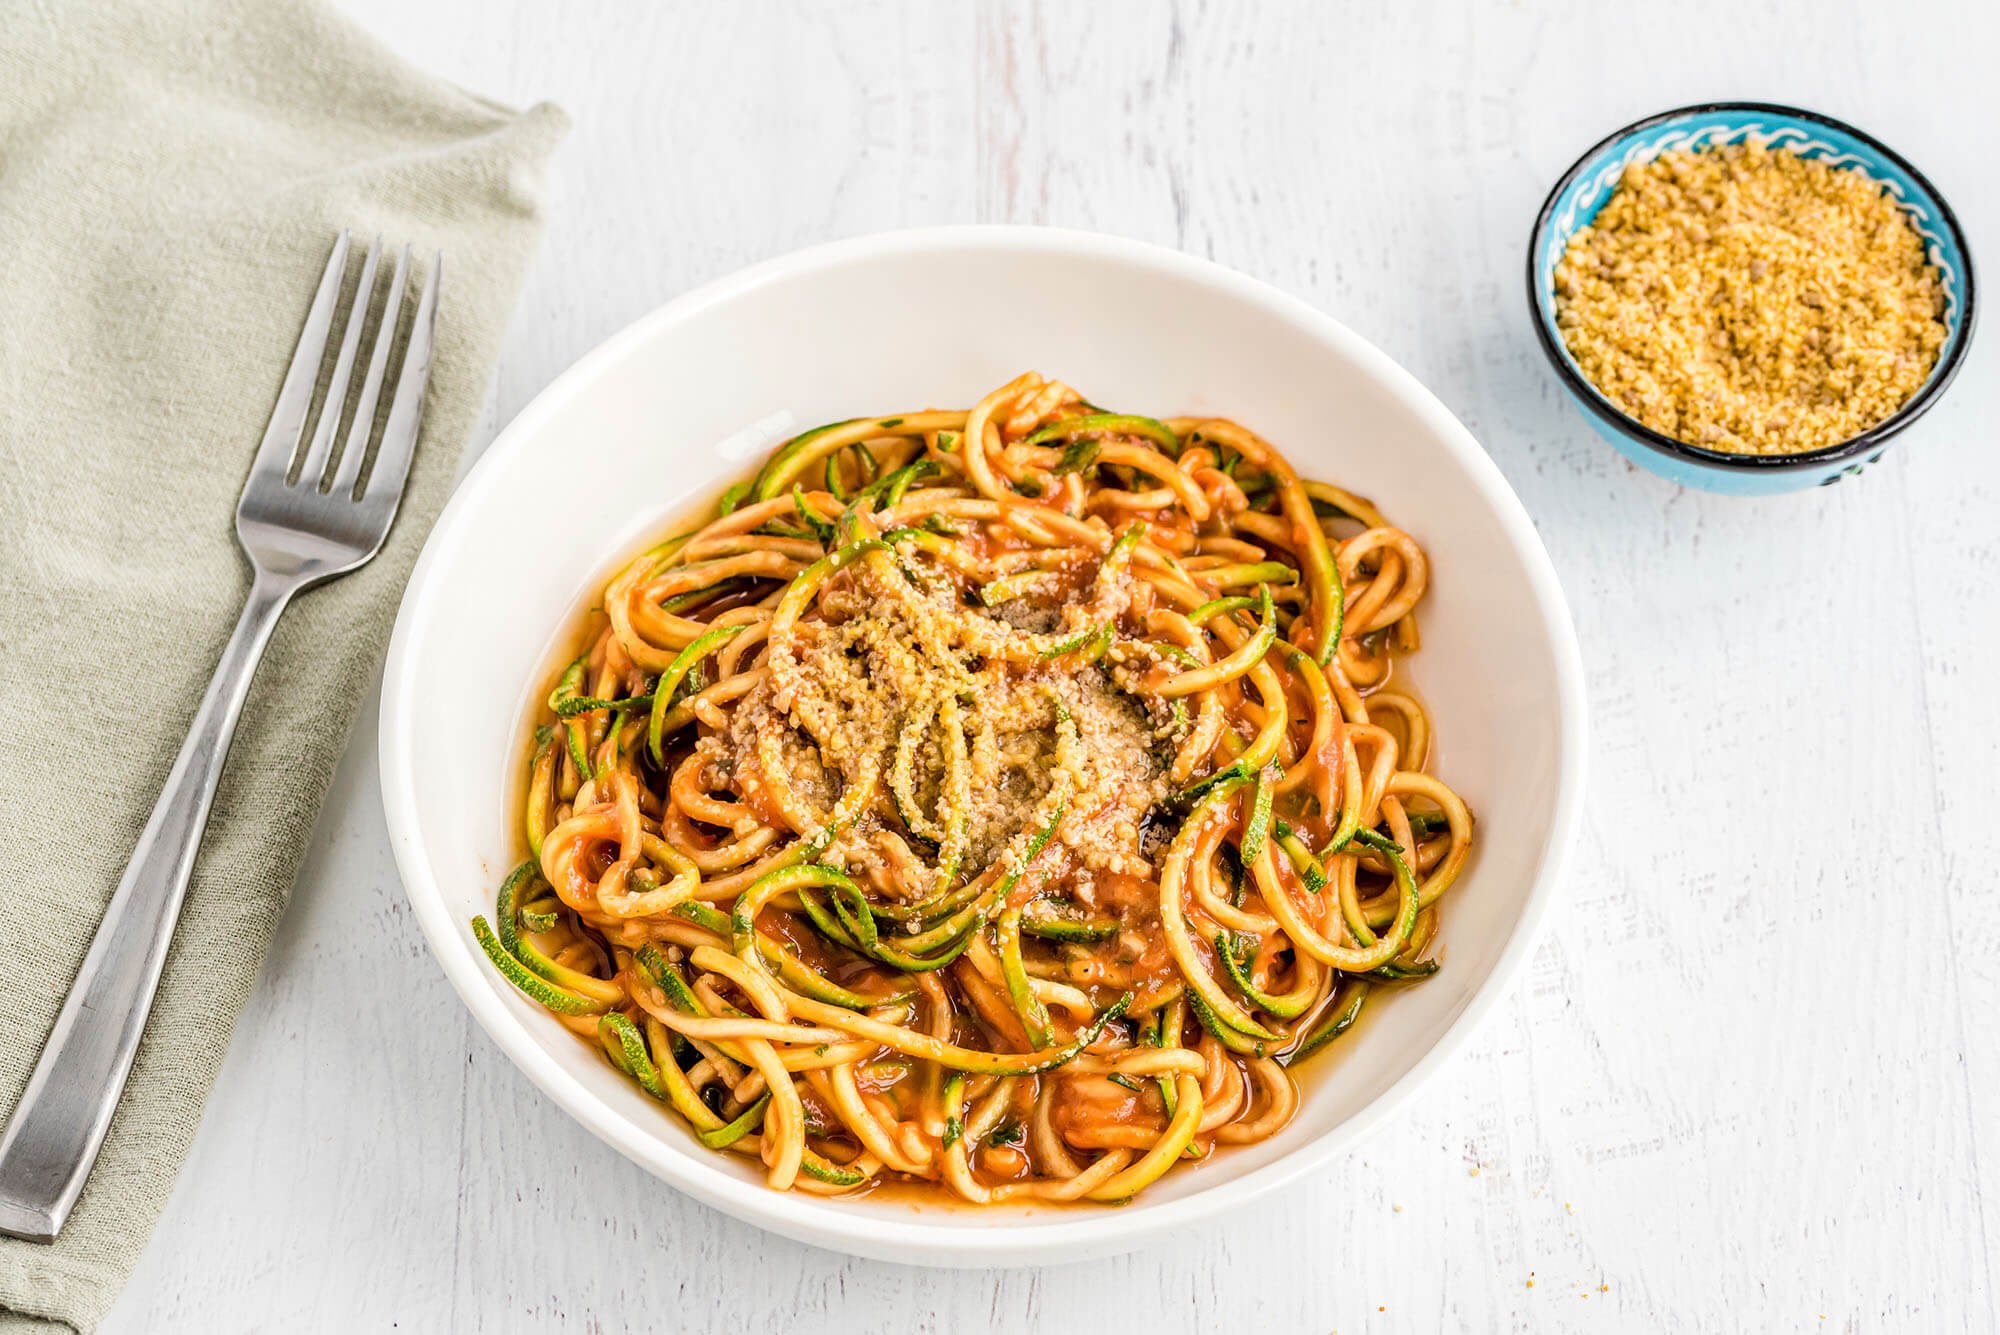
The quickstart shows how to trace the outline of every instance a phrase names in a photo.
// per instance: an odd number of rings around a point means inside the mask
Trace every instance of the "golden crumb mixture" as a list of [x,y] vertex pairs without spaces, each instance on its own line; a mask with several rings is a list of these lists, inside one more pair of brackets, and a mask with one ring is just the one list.
[[[902,883],[930,886],[937,876],[925,862],[979,867],[1018,859],[1027,837],[1061,813],[1055,837],[1078,870],[1152,877],[1156,871],[1140,850],[1142,821],[1169,794],[1156,719],[1102,667],[1025,672],[1009,665],[1003,642],[1022,633],[1003,617],[970,608],[950,580],[915,568],[862,564],[829,589],[819,604],[824,620],[798,622],[768,654],[768,674],[734,715],[732,739],[737,752],[757,757],[744,781],[760,783],[762,769],[778,772],[821,813],[834,810],[838,795],[880,778],[907,829],[938,849],[934,860],[870,813],[832,838],[822,859],[895,894]],[[1082,601],[1066,603],[1047,629],[1081,629],[1118,618],[1130,603],[1134,584],[1125,575],[1095,580]]]
[[1631,166],[1593,223],[1574,234],[1555,273],[1558,327],[1584,375],[1616,406],[1648,426],[1683,442],[1730,453],[1788,454],[1839,444],[1889,417],[1920,388],[1935,363],[1946,335],[1942,284],[1908,218],[1878,184],[1859,174],[1753,142],[1693,151],[1677,150]]

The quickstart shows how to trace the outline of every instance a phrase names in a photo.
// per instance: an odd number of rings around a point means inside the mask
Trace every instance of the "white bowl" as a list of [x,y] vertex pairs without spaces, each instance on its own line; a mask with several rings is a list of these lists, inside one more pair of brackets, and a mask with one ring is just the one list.
[[[1529,518],[1481,447],[1428,391],[1371,344],[1299,300],[1205,261],[1121,239],[1048,230],[978,227],[894,233],[808,249],[708,285],[641,319],[565,372],[501,434],[451,499],[414,569],[387,658],[381,728],[382,781],[393,848],[417,918],[448,977],[481,1025],[528,1077],[599,1137],[666,1182],[747,1222],[836,1250],[908,1263],[997,1266],[1105,1256],[1239,1205],[1330,1160],[1413,1095],[1467,1040],[1527,959],[1577,821],[1584,778],[1586,711],[1578,650],[1558,583]],[[1441,771],[1478,815],[1476,856],[1442,906],[1442,971],[1377,1003],[1360,1026],[1307,1066],[1301,1110],[1283,1134],[1171,1173],[1125,1208],[976,1208],[914,1203],[906,1192],[844,1202],[767,1190],[750,1163],[702,1149],[684,1126],[490,969],[468,929],[519,852],[515,803],[525,708],[555,653],[554,637],[600,589],[614,561],[685,506],[744,469],[717,445],[785,411],[798,425],[926,406],[963,406],[1030,366],[1075,385],[1093,401],[1154,415],[1203,413],[1233,416],[1279,445],[1303,472],[1367,494],[1429,550],[1435,574],[1411,675],[1435,713]]]

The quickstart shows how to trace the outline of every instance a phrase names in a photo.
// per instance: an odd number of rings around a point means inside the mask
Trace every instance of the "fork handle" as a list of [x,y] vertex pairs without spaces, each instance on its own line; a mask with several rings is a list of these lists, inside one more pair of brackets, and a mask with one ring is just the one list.
[[230,743],[256,669],[278,618],[303,581],[259,571],[186,738],[23,1094],[0,1140],[0,1232],[35,1242],[53,1242],[78,1198],[108,1130],[146,1024]]

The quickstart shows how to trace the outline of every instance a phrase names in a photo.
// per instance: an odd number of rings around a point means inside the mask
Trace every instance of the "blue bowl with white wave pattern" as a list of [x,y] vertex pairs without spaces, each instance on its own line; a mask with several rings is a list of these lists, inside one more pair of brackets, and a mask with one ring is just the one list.
[[[1976,314],[1972,259],[1953,211],[1927,178],[1902,156],[1854,127],[1813,112],[1763,102],[1708,103],[1661,113],[1622,128],[1587,151],[1556,184],[1535,220],[1527,263],[1529,297],[1538,338],[1561,382],[1594,427],[1634,463],[1681,485],[1727,494],[1764,495],[1830,484],[1880,459],[1892,440],[1934,404],[1958,372],[1972,337]],[[1557,326],[1553,274],[1572,234],[1592,220],[1611,195],[1627,165],[1672,150],[1729,144],[1751,138],[1861,173],[1878,182],[1910,217],[1943,281],[1947,335],[1928,380],[1892,416],[1849,440],[1813,451],[1782,455],[1745,455],[1711,450],[1674,439],[1627,416],[1588,381],[1567,350]]]

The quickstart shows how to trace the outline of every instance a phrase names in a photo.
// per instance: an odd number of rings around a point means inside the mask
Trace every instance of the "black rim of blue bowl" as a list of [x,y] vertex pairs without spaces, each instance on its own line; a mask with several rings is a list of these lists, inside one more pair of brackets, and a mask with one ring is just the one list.
[[[1973,338],[1977,314],[1973,260],[1969,243],[1948,201],[1920,169],[1875,137],[1840,119],[1797,107],[1765,102],[1730,101],[1695,104],[1654,114],[1621,127],[1587,149],[1559,179],[1538,211],[1530,238],[1526,275],[1530,308],[1537,338],[1559,377],[1595,415],[1625,435],[1661,453],[1706,466],[1749,471],[1807,467],[1869,454],[1879,449],[1928,410],[1955,377]],[[1594,157],[1619,140],[1682,116],[1732,112],[1773,114],[1825,126],[1857,139],[1902,170],[1937,206],[1940,222],[1957,244],[1962,259],[1960,333],[1957,343],[1920,389],[1890,417],[1846,441],[1812,451],[1777,455],[1737,454],[1711,450],[1669,437],[1621,411],[1578,371],[1542,317],[1543,294],[1538,276],[1538,259],[1557,201]]]

